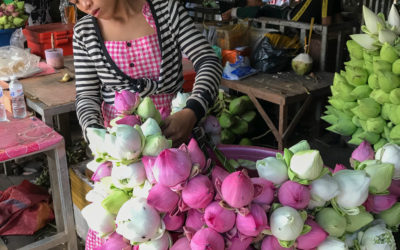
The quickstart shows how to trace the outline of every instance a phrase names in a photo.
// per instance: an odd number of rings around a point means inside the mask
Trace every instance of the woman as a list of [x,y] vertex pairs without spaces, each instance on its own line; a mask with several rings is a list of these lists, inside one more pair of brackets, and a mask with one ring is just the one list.
[[78,118],[85,135],[86,127],[101,127],[116,116],[113,104],[115,91],[127,90],[140,93],[141,96],[151,96],[157,108],[169,108],[174,95],[182,89],[183,80],[182,69],[182,53],[188,56],[195,68],[197,75],[192,93],[187,102],[186,108],[170,116],[164,121],[163,134],[177,145],[188,140],[195,124],[205,115],[206,111],[212,104],[218,92],[222,69],[217,57],[208,43],[196,28],[184,8],[177,0],[72,0],[71,2],[88,15],[84,17],[75,25],[73,41],[76,82],[76,105]]
[[[139,92],[142,97],[150,96],[158,109],[165,108],[170,109],[171,102],[175,94],[182,89],[183,80],[182,69],[182,53],[188,56],[195,68],[197,74],[193,90],[185,109],[170,116],[164,120],[163,133],[177,145],[187,141],[195,124],[205,115],[207,108],[212,105],[217,94],[222,72],[222,68],[217,57],[210,46],[197,29],[183,7],[176,0],[77,0],[71,2],[88,15],[84,17],[75,25],[73,41],[76,84],[76,107],[79,121],[85,135],[87,127],[102,127],[115,117],[116,113],[113,105],[115,91],[128,90],[135,92]],[[106,241],[98,237],[93,231],[89,231],[86,243],[86,249],[94,249]]]

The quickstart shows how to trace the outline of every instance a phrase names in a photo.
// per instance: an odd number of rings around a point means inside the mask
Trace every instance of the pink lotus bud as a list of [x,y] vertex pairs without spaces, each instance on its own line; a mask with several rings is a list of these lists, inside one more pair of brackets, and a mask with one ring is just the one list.
[[185,237],[181,237],[183,238],[178,239],[173,245],[170,249],[171,250],[189,250],[190,248],[190,244],[189,240]]
[[234,211],[225,209],[219,205],[219,202],[215,201],[208,205],[206,209],[205,210],[204,219],[208,227],[211,228],[220,233],[223,233],[228,231],[234,227],[236,216]]
[[17,17],[21,14],[18,12],[12,12],[12,15],[13,17]]
[[166,230],[171,231],[176,231],[179,229],[181,229],[185,221],[185,214],[181,213],[176,215],[172,215],[171,213],[167,213],[164,217],[163,220],[165,224]]
[[321,226],[320,226],[314,221],[310,219],[307,219],[305,223],[306,224],[310,226],[311,226],[311,231],[303,235],[301,235],[296,239],[297,243],[297,248],[300,249],[314,249],[320,245],[329,235],[326,231],[323,230]]
[[130,126],[141,125],[141,121],[139,116],[135,115],[128,115],[116,121],[116,124],[120,125],[121,124],[129,125]]
[[224,200],[231,206],[235,208],[240,208],[250,204],[254,197],[254,186],[251,180],[248,176],[246,170],[237,171],[228,175],[222,183],[221,188],[221,194]]
[[338,172],[342,170],[346,170],[347,168],[342,164],[336,164],[334,170],[333,169],[333,174]]
[[253,202],[262,205],[270,205],[274,199],[275,187],[273,183],[263,178],[251,178],[251,181],[255,184],[257,184],[261,186],[262,188],[262,192],[257,196],[253,199]]
[[390,193],[391,194],[396,195],[394,196],[400,197],[400,179],[398,180],[392,180],[391,186],[390,186],[388,190]]
[[161,107],[159,110],[161,117],[162,120],[164,120],[170,115],[171,111],[171,109],[167,107]]
[[197,142],[193,137],[189,142],[188,147],[187,147],[193,164],[197,164],[199,166],[200,170],[204,169],[206,165],[206,159],[204,154],[200,148]]
[[375,195],[369,194],[368,198],[364,204],[363,204],[368,212],[372,212],[376,214],[377,214],[385,210],[389,209],[395,204],[397,200],[396,196],[391,194],[387,195]]
[[352,152],[351,159],[358,160],[356,161],[362,162],[366,160],[372,160],[375,158],[375,154],[373,149],[370,144],[366,141],[364,141]]
[[99,247],[96,248],[96,250],[100,250],[119,249],[124,249],[129,250],[127,249],[132,249],[132,246],[128,243],[124,241],[123,236],[115,232],[109,236],[106,242]]
[[205,223],[204,218],[204,214],[195,209],[190,209],[187,213],[187,219],[186,217],[185,227],[186,227],[194,231],[197,231],[201,229]]
[[144,166],[146,174],[147,180],[152,184],[156,184],[157,182],[154,177],[152,170],[155,163],[157,157],[149,156],[143,156],[142,158],[142,162]]
[[221,183],[225,180],[224,179],[230,174],[227,171],[222,168],[218,166],[214,166],[211,173],[212,178],[212,182],[215,188],[215,182],[217,178],[219,179]]
[[173,210],[177,206],[179,198],[179,195],[171,190],[171,189],[159,183],[155,185],[150,189],[149,194],[147,198],[147,203],[156,209],[157,211],[162,212],[169,212]]
[[185,187],[182,191],[182,198],[185,203],[191,208],[199,209],[202,208],[206,208],[209,203],[213,200],[214,194],[214,189],[211,182],[207,176],[201,175],[197,175],[189,181]]
[[295,249],[293,247],[289,248],[285,248],[281,246],[277,238],[271,235],[272,236],[269,236],[265,237],[263,241],[261,246],[261,250],[291,250]]
[[215,116],[209,115],[205,120],[203,126],[206,133],[214,135],[220,134],[221,130],[221,127],[219,123],[217,118]]
[[133,113],[138,106],[140,102],[140,98],[139,93],[133,93],[129,91],[125,90],[120,91],[122,92],[115,92],[114,106],[118,113],[128,115]]
[[153,174],[157,182],[158,182],[168,187],[172,187],[177,185],[187,180],[190,174],[192,165],[189,154],[179,149],[173,148],[162,150],[157,157],[155,163],[153,167]]
[[237,236],[229,240],[227,240],[228,247],[227,250],[245,250],[249,248],[254,238],[250,237],[246,237],[242,239]]
[[15,11],[15,6],[12,4],[8,4],[5,9],[5,11],[6,11],[11,13]]
[[236,226],[239,232],[244,235],[249,236],[254,236],[252,237],[258,236],[261,232],[263,230],[267,228],[268,226],[268,221],[267,216],[265,211],[260,205],[253,203],[251,206],[250,213],[245,216],[238,214],[236,218]]
[[290,181],[285,181],[287,182],[283,183],[279,189],[278,194],[278,198],[281,204],[285,206],[289,206],[294,208],[297,209],[303,209],[307,207],[310,201],[311,196],[310,193],[309,187],[300,184],[296,182]]
[[107,161],[105,162],[104,162],[99,165],[94,173],[91,178],[92,181],[97,182],[101,181],[102,178],[109,176],[111,176],[112,168],[113,164],[111,163],[113,162]]
[[217,232],[214,230],[210,228],[203,228],[196,232],[191,240],[190,244],[191,250],[220,250],[224,249],[224,245],[225,246],[223,237]]

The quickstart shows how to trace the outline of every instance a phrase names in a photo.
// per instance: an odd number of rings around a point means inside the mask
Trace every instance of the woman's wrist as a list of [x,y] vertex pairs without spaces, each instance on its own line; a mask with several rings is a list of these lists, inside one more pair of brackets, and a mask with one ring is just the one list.
[[181,111],[185,112],[185,114],[188,118],[188,120],[189,124],[193,125],[194,128],[194,126],[197,122],[197,117],[195,111],[189,108],[185,108]]

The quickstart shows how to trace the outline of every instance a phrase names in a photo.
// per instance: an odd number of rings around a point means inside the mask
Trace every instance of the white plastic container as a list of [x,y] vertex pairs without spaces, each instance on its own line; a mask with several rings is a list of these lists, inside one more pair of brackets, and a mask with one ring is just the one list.
[[26,105],[24,97],[23,87],[21,83],[19,82],[15,76],[11,76],[11,81],[9,85],[11,100],[12,98],[12,103],[13,117],[19,119],[25,118],[27,114],[26,109]]
[[8,121],[5,108],[3,98],[3,90],[1,86],[0,87],[0,122]]

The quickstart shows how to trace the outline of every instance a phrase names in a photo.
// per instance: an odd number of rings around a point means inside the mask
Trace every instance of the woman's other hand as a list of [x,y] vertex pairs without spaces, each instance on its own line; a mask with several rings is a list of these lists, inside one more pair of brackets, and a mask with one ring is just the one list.
[[230,9],[221,14],[221,16],[223,21],[229,21],[231,19],[231,15],[232,9]]
[[179,146],[183,143],[187,143],[191,136],[192,135],[192,131],[197,121],[196,115],[193,110],[186,108],[167,117],[164,121],[162,128],[164,136],[168,139],[171,139],[173,142],[173,146],[175,147]]

